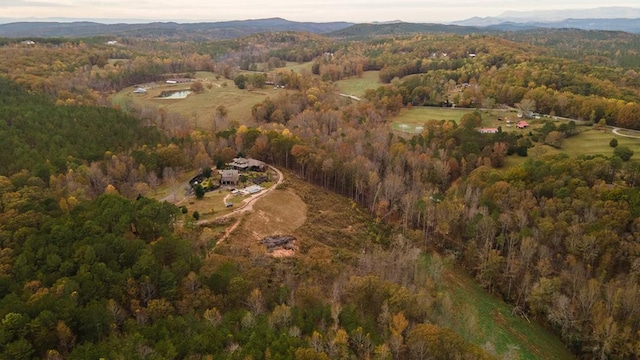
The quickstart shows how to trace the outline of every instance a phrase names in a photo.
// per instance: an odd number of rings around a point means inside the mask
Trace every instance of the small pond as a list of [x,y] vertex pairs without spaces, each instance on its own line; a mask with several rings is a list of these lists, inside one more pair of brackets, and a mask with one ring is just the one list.
[[187,98],[188,95],[192,93],[192,91],[188,90],[174,90],[170,91],[162,91],[158,98],[165,99],[183,99]]

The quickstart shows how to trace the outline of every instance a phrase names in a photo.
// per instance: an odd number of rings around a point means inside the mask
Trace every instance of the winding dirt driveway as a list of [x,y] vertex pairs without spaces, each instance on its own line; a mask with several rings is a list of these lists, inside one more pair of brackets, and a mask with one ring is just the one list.
[[[277,179],[276,183],[269,188],[252,195],[243,200],[241,204],[230,213],[224,215],[216,218],[199,221],[198,224],[205,223],[215,220],[218,220],[233,216],[244,212],[248,212],[253,210],[253,204],[259,199],[274,189],[283,182],[284,178],[282,172],[276,168],[270,165],[266,165],[277,174]],[[227,197],[222,201],[226,201]]]

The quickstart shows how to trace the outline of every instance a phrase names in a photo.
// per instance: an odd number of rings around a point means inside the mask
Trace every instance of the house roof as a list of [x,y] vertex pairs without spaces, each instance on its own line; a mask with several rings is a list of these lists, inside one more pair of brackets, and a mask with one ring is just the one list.
[[222,170],[221,173],[222,181],[231,179],[232,180],[236,180],[239,178],[239,174],[237,170]]
[[478,130],[482,133],[496,133],[498,132],[498,128],[481,128]]
[[264,162],[257,160],[253,159],[239,158],[234,158],[233,162],[229,164],[231,166],[236,168],[245,169],[249,167],[260,167],[264,166]]

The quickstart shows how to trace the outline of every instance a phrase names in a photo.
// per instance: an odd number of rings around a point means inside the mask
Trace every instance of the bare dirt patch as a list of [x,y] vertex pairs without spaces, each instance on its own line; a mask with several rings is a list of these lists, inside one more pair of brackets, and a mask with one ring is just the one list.
[[[243,214],[243,220],[237,228],[229,236],[227,242],[230,246],[243,248],[252,251],[266,253],[265,247],[259,243],[262,238],[276,234],[291,234],[303,224],[307,218],[307,206],[295,192],[289,189],[272,191],[256,202],[253,207],[253,212]],[[276,252],[281,256],[280,252]]]

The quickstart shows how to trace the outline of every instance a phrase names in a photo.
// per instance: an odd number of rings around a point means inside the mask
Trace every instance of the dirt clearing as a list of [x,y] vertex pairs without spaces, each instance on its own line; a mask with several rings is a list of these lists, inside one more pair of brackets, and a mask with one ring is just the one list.
[[258,242],[265,237],[278,234],[292,234],[306,221],[307,215],[307,206],[297,194],[291,190],[285,189],[283,190],[273,190],[255,203],[252,212],[244,214],[241,224],[230,235],[226,242],[231,246],[244,248],[253,251],[265,252],[266,248]]

